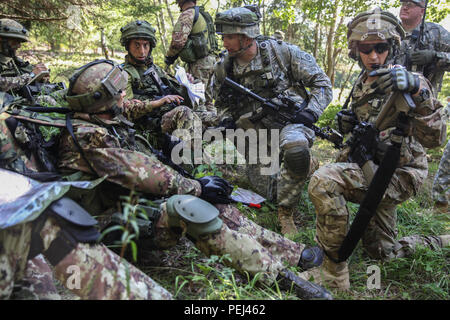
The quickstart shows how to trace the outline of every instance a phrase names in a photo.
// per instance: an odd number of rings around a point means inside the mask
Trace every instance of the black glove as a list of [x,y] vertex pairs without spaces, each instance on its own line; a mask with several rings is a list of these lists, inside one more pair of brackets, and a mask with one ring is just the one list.
[[166,56],[164,60],[165,64],[168,65],[172,65],[178,57],[178,55],[174,55],[176,56]]
[[213,204],[221,203],[224,204],[232,203],[232,199],[230,197],[233,187],[224,179],[217,176],[206,176],[201,178],[197,179],[200,183],[202,187],[202,192],[200,198],[205,200]]
[[299,123],[303,124],[308,127],[312,126],[312,124],[316,122],[316,117],[311,113],[307,111],[302,111],[296,115],[295,118],[295,123]]
[[375,70],[369,73],[369,76],[380,76],[377,80],[372,83],[371,88],[373,89],[377,88],[377,92],[382,93],[389,93],[394,90],[405,92],[409,92],[412,94],[416,93],[420,87],[420,82],[418,76],[408,71],[403,67],[395,67],[390,69],[386,68]]
[[433,62],[436,56],[436,51],[432,50],[417,50],[419,51],[414,51],[411,55],[411,60],[412,64],[419,65],[425,65]]

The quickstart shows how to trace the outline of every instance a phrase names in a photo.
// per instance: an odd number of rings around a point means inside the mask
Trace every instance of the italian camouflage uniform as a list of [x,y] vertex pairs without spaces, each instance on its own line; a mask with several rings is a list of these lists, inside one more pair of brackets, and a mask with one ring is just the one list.
[[[432,247],[439,247],[443,244],[438,236],[421,236],[415,235],[396,239],[397,232],[396,225],[397,217],[396,206],[416,195],[427,176],[428,168],[426,153],[423,146],[419,143],[415,137],[410,135],[404,138],[401,148],[401,157],[396,170],[390,182],[382,200],[362,237],[362,244],[372,258],[385,260],[398,257],[403,257],[411,253],[418,244]],[[309,196],[315,207],[317,215],[316,228],[316,240],[331,258],[338,259],[337,253],[348,231],[350,217],[346,202],[360,203],[364,197],[369,184],[359,164],[346,162],[349,151],[347,147],[338,157],[337,163],[325,165],[317,170],[312,176],[308,188]],[[374,123],[383,105],[388,100],[389,95],[382,97],[375,95],[370,83],[366,84],[367,71],[356,82],[352,98],[352,111],[356,114],[358,121]],[[436,107],[435,100],[431,97],[424,101],[419,97],[413,97],[416,107],[416,112],[413,116],[420,116],[421,112],[433,112]],[[333,264],[327,262],[326,267],[334,274],[340,274],[348,277],[348,269],[347,262]],[[382,144],[389,145],[393,127],[379,132],[379,138]],[[430,90],[428,83],[420,74],[421,84]],[[373,97],[364,103],[358,103],[362,97]],[[343,284],[330,282],[338,288]],[[374,171],[376,165],[372,163]]]
[[[71,290],[83,299],[171,299],[172,295],[142,272],[102,245],[94,245],[79,243],[77,247],[68,254],[58,263],[54,266],[53,274],[65,286],[69,281],[72,273],[67,271],[69,266],[78,266],[80,270],[80,286]],[[0,241],[1,245],[0,254],[0,299],[10,298],[14,287],[18,283],[34,298],[53,299],[60,299],[54,284],[51,270],[42,254],[32,259],[28,259],[31,243],[31,236],[34,225],[33,221],[19,224],[0,230]],[[33,154],[28,154],[17,144],[17,139],[12,136],[4,121],[10,116],[4,112],[0,116],[0,167],[21,173],[36,172],[38,166]],[[40,234],[44,242],[44,251],[51,245],[61,227],[52,217],[48,217]]]
[[[288,43],[271,39],[257,38],[258,53],[248,65],[241,67],[226,55],[216,66],[212,81],[212,87],[216,100],[217,110],[224,113],[223,118],[231,116],[236,123],[238,127],[242,127],[239,120],[241,116],[255,112],[260,108],[260,103],[252,99],[221,88],[223,79],[226,75],[264,98],[273,98],[283,94],[300,103],[308,96],[310,101],[305,109],[317,119],[332,99],[332,93],[330,80],[317,64],[315,60],[311,55]],[[260,176],[258,169],[249,171],[249,179],[256,191],[272,200],[275,194],[279,205],[290,208],[296,207],[298,203],[306,177],[300,177],[286,168],[282,162],[277,184],[274,188],[268,177]],[[297,137],[311,147],[315,137],[314,132],[301,124],[282,125],[275,115],[268,115],[253,123],[254,129],[282,129],[281,135],[293,137]],[[281,152],[289,145],[284,141],[280,141]],[[307,94],[305,87],[311,88]],[[263,185],[258,187],[260,181]],[[268,185],[271,189],[267,190]]]
[[[115,186],[119,186],[125,189],[144,193],[148,197],[167,197],[172,195],[181,194],[200,196],[202,191],[200,183],[196,180],[185,178],[177,172],[160,162],[139,143],[134,143],[132,130],[114,119],[107,121],[98,119],[98,122],[75,119],[73,122],[74,134],[83,152],[84,156],[80,152],[67,131],[62,133],[60,148],[59,167],[66,171],[80,170],[93,176],[101,176],[108,175],[106,179]],[[253,275],[260,271],[263,275],[261,279],[271,283],[285,264],[292,265],[297,265],[304,245],[289,240],[275,233],[261,227],[246,218],[235,208],[230,205],[216,205],[220,212],[219,216],[224,222],[220,230],[196,241],[197,247],[207,254],[229,254],[232,259],[231,264],[238,270],[246,271]],[[180,238],[180,234],[169,228],[168,217],[164,202],[161,206],[161,215],[156,222],[155,239],[156,246],[164,249],[175,245]]]
[[[166,55],[171,57],[179,54],[185,47],[191,33],[196,33],[204,31],[202,30],[198,30],[200,25],[205,25],[205,20],[200,13],[197,21],[194,26],[195,7],[191,7],[182,11],[173,29],[171,43]],[[213,73],[216,60],[216,56],[212,51],[209,54],[193,62],[187,63],[187,72],[193,75],[196,79],[200,79],[205,85],[205,90],[208,86]],[[215,111],[210,93],[210,91],[206,90],[205,91],[206,104],[201,106],[204,110],[201,111],[206,111],[206,109],[211,112]]]
[[406,36],[404,40],[402,40],[400,52],[395,58],[395,64],[403,65],[408,67],[409,63],[408,59],[408,55],[419,48],[422,50],[432,50],[436,51],[436,56],[433,61],[433,62],[423,66],[423,73],[427,79],[431,82],[436,96],[441,90],[443,77],[446,71],[450,71],[450,33],[444,28],[438,24],[430,22],[426,22],[424,28],[424,47],[419,47],[417,43],[419,40],[412,36],[418,34],[420,29],[420,24],[412,32],[406,32]]
[[450,143],[447,142],[444,152],[440,161],[439,166],[434,179],[432,193],[433,191],[433,199],[440,205],[447,208],[450,200]]

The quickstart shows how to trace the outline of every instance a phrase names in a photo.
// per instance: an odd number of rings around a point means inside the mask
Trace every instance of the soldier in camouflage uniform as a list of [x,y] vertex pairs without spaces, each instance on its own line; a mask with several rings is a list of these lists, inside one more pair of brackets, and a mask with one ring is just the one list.
[[406,36],[402,43],[399,54],[395,59],[395,63],[406,66],[409,71],[418,71],[423,72],[424,76],[432,83],[436,98],[441,89],[444,73],[450,69],[450,33],[444,28],[438,24],[429,22],[425,22],[423,32],[423,38],[420,38],[420,32],[422,19],[425,12],[425,0],[400,0],[402,4],[400,12],[400,18],[402,21],[402,25],[406,32]]
[[[196,120],[200,121],[197,114],[185,105],[181,105],[184,98],[189,99],[187,94],[176,80],[164,72],[160,67],[153,63],[153,59],[151,53],[156,44],[155,29],[146,21],[137,20],[129,23],[125,26],[121,28],[121,43],[129,53],[125,58],[124,69],[129,75],[125,105],[143,104],[147,110],[146,119],[152,119],[152,121],[142,123],[142,131],[159,131],[159,122],[166,127],[193,129],[194,127],[193,121]],[[154,68],[152,74],[143,75],[150,68]],[[171,123],[174,118],[178,118],[178,123]],[[156,126],[156,128],[149,128],[149,126]],[[190,103],[186,99],[185,104]]]
[[[293,215],[297,210],[303,186],[310,169],[310,149],[315,137],[314,132],[302,124],[310,124],[315,123],[333,97],[330,80],[317,64],[313,57],[296,46],[280,41],[260,36],[259,23],[259,13],[246,8],[233,8],[216,15],[216,32],[222,36],[227,53],[216,66],[212,81],[212,87],[216,100],[215,105],[219,111],[224,113],[223,121],[230,119],[238,128],[249,129],[271,129],[281,130],[280,144],[283,161],[278,176],[278,181],[274,184],[277,174],[271,176],[262,176],[258,165],[248,165],[248,178],[255,190],[269,199],[278,201],[278,215],[283,234],[295,234],[297,230],[293,220]],[[250,98],[229,90],[221,84],[226,76],[265,98],[277,98],[280,93],[300,103],[306,99],[308,104],[300,113],[295,124],[287,124],[275,115],[267,115],[247,126],[250,117],[260,113],[261,104]],[[306,87],[312,89],[307,93]]]
[[[166,202],[162,203],[158,214],[153,217],[155,228],[153,235],[155,247],[165,249],[174,245],[180,238],[181,234],[186,234],[204,253],[218,255],[229,254],[232,260],[231,265],[239,271],[246,271],[253,275],[261,271],[261,280],[271,284],[278,277],[292,279],[296,285],[303,280],[284,269],[286,264],[291,266],[304,265],[305,261],[314,258],[316,264],[320,264],[320,253],[317,248],[305,249],[304,245],[293,242],[259,226],[247,219],[234,207],[224,204],[213,206],[209,203],[229,203],[231,188],[226,181],[218,177],[207,176],[199,179],[188,179],[159,161],[141,145],[136,143],[133,131],[128,122],[123,118],[119,111],[126,111],[126,106],[121,103],[125,92],[119,93],[127,84],[127,73],[122,70],[122,78],[117,75],[121,67],[104,62],[98,62],[81,68],[72,79],[67,97],[69,107],[76,112],[72,122],[73,132],[67,130],[63,131],[60,142],[59,168],[68,172],[81,171],[96,178],[107,175],[106,180],[117,189],[138,191],[149,197],[170,197]],[[110,90],[101,85],[109,78],[116,79],[115,90]],[[329,297],[322,288],[317,288],[315,293],[308,297]],[[306,297],[303,286],[298,286],[299,295]],[[103,192],[117,197],[119,192]]]
[[[70,283],[74,272],[68,271],[70,266],[79,266],[79,288],[69,289],[83,299],[171,299],[172,295],[142,272],[102,245],[83,243],[72,243],[72,250],[57,258],[48,248],[57,246],[59,232],[67,225],[47,211],[45,211],[27,222],[19,220],[16,224],[6,226],[2,223],[0,230],[0,241],[2,245],[0,251],[0,299],[10,298],[15,286],[19,285],[35,298],[46,299],[60,299],[53,282],[53,275],[65,285]],[[5,122],[11,116],[3,111],[0,115],[0,167],[28,175],[33,172],[37,172],[38,165],[33,153],[27,153],[19,145],[17,138],[13,136]],[[26,181],[27,187],[39,184],[14,173],[0,169],[2,176],[3,186],[10,184],[8,188],[4,189],[0,192],[0,215],[8,215],[8,195],[17,199],[21,190],[20,183]],[[37,208],[49,194],[42,194],[38,201],[30,204],[27,208]],[[43,256],[53,264],[53,273]],[[43,247],[38,249],[36,245],[39,241],[43,241]],[[41,231],[35,228],[39,222],[42,227]],[[38,233],[40,237],[32,237]],[[10,195],[7,190],[13,190]],[[52,199],[57,200],[61,195]],[[23,296],[22,290],[19,296]],[[38,188],[36,192],[42,190]]]
[[[10,19],[0,19],[0,40],[1,44],[0,51],[0,90],[5,92],[16,93],[24,86],[29,84],[32,79],[36,79],[33,81],[43,81],[45,77],[48,79],[48,70],[44,64],[40,63],[34,66],[29,63],[22,60],[16,56],[16,52],[20,47],[22,42],[28,41],[28,30],[23,27],[20,23]],[[56,101],[51,97],[47,95],[43,95],[38,98],[38,101],[52,104],[56,104]]]
[[[177,0],[177,4],[180,7],[181,13],[174,27],[172,34],[172,40],[169,48],[166,54],[165,61],[166,65],[171,65],[178,57],[187,64],[187,71],[197,79],[200,79],[205,85],[205,89],[208,85],[214,69],[214,65],[216,61],[216,56],[214,52],[217,45],[216,41],[211,42],[210,37],[215,37],[215,34],[210,35],[208,29],[208,20],[212,24],[212,19],[206,20],[204,14],[210,15],[205,12],[203,7],[196,6],[196,0]],[[208,106],[210,111],[214,111],[213,103],[210,91],[206,91],[206,106]]]
[[[374,123],[382,107],[395,92],[410,93],[416,105],[415,112],[408,115],[410,126],[414,123],[414,119],[432,113],[439,103],[429,94],[432,89],[430,84],[421,74],[408,72],[405,68],[399,66],[379,69],[398,47],[404,32],[398,20],[390,13],[377,8],[357,15],[348,27],[348,41],[351,57],[358,60],[364,68],[364,72],[357,80],[353,91],[351,109],[356,119],[361,122]],[[379,132],[380,143],[377,144],[377,155],[373,160],[356,147],[354,153],[350,153],[349,147],[344,149],[338,159],[338,163],[325,165],[317,170],[311,178],[308,191],[317,213],[316,230],[316,240],[326,253],[323,264],[320,268],[309,271],[317,281],[327,282],[330,286],[347,290],[350,286],[347,262],[338,262],[338,251],[348,230],[349,219],[349,211],[346,205],[347,200],[358,204],[363,200],[369,184],[379,163],[383,148],[395,141],[392,127],[388,127]],[[418,244],[434,248],[439,248],[449,243],[450,236],[409,236],[396,240],[396,207],[416,194],[427,176],[428,168],[425,150],[419,141],[422,137],[409,134],[403,140],[401,147],[400,160],[383,198],[362,237],[363,246],[372,258],[385,260],[409,255]],[[338,122],[339,128],[348,128],[353,125],[343,116]],[[355,159],[356,164],[349,161],[350,156]],[[348,129],[341,133],[349,133]]]

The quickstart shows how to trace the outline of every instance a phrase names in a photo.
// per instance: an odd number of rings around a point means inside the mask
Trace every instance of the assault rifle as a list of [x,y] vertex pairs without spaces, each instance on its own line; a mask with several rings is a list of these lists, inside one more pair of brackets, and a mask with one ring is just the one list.
[[[249,118],[250,121],[254,122],[259,120],[270,114],[275,116],[285,125],[289,124],[300,123],[296,121],[298,114],[306,108],[308,100],[305,100],[300,104],[291,98],[281,94],[276,97],[282,102],[276,102],[271,99],[264,98],[251,91],[251,90],[234,81],[227,77],[226,77],[223,83],[232,89],[261,103],[263,110]],[[342,148],[343,136],[335,130],[329,127],[321,128],[313,124],[307,123],[301,123],[313,130],[316,135],[333,143],[336,148]]]

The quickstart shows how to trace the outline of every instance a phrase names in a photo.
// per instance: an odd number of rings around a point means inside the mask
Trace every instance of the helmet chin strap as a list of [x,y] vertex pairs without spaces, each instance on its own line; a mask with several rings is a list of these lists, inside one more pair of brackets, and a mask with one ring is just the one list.
[[234,57],[239,57],[241,55],[253,45],[253,41],[248,45],[247,46],[243,46],[243,41],[242,37],[239,41],[240,45],[240,49],[234,53]]

